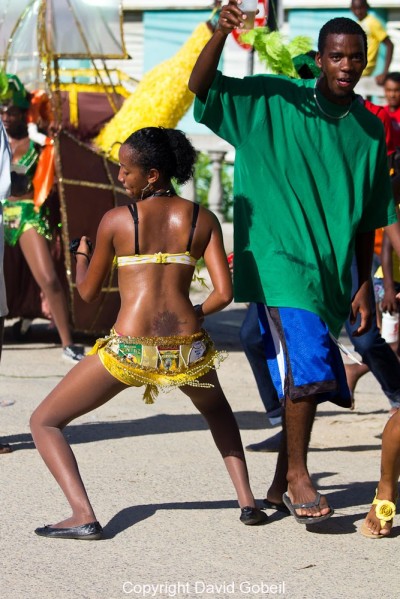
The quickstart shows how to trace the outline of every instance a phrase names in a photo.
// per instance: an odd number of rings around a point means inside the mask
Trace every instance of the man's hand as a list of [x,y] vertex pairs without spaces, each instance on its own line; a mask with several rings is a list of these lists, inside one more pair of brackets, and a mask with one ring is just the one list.
[[[241,0],[228,0],[230,2],[222,7],[219,19],[218,29],[225,35],[229,35],[233,29],[240,28],[244,28],[244,23],[246,16],[242,12],[240,8]],[[258,13],[258,10],[255,12]]]
[[223,6],[220,13],[218,23],[214,32],[211,38],[201,52],[194,67],[188,83],[189,88],[200,100],[205,101],[216,74],[222,52],[228,36],[233,29],[243,27],[244,22],[242,17],[242,13],[238,6],[238,0],[229,0],[229,4]]
[[229,0],[229,3],[223,6],[219,18],[218,28],[224,35],[229,35],[233,29],[242,27],[243,25],[242,13],[238,6],[238,0]]
[[392,314],[398,312],[398,302],[396,298],[396,294],[393,284],[387,288],[385,286],[384,295],[381,304],[381,308],[382,312],[388,312]]
[[361,320],[359,327],[353,332],[353,336],[361,336],[369,330],[371,326],[371,316],[370,293],[370,281],[368,280],[363,283],[355,294],[351,304],[350,317],[350,322],[353,326],[357,318],[358,314],[360,314]]

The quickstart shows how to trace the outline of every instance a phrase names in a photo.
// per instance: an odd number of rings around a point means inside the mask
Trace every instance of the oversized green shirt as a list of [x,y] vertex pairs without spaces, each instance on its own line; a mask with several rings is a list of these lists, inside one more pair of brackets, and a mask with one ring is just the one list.
[[[218,72],[205,102],[196,97],[194,112],[196,120],[203,123],[236,148],[234,179],[234,204],[235,300],[261,302],[270,306],[302,308],[318,314],[327,324],[332,333],[337,336],[349,313],[351,286],[350,268],[357,233],[370,231],[396,221],[387,163],[383,124],[355,98],[349,115],[342,119],[327,118],[317,106],[313,94],[314,80],[294,80],[279,76],[259,75],[240,79],[224,77]],[[342,115],[347,109],[327,101],[317,90],[319,105],[330,115]]]

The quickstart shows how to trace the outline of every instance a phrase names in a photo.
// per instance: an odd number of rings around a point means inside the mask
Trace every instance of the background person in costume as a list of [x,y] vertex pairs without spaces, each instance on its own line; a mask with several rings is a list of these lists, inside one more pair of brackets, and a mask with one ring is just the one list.
[[362,76],[368,76],[373,75],[376,66],[379,47],[381,43],[385,45],[386,51],[384,69],[382,73],[375,76],[375,80],[378,85],[383,85],[385,77],[389,70],[393,54],[394,46],[380,20],[367,12],[371,8],[366,0],[352,0],[351,5],[351,10],[358,20],[360,25],[364,30],[367,36],[368,46],[367,65]]
[[46,298],[63,346],[63,357],[73,361],[80,360],[83,356],[83,347],[73,345],[69,322],[66,297],[56,273],[46,238],[49,238],[49,228],[41,208],[42,200],[35,206],[33,185],[42,149],[28,137],[27,116],[30,104],[28,96],[20,82],[18,88],[15,87],[15,75],[10,82],[8,94],[2,94],[1,117],[7,133],[12,153],[12,183],[11,196],[3,202],[6,243],[13,247],[18,243],[33,276]]
[[48,142],[46,133],[55,129],[54,116],[50,100],[47,94],[44,90],[35,90],[32,92],[27,92],[19,77],[13,74],[8,74],[0,69],[0,101],[4,103],[12,101],[16,105],[27,109],[27,126],[29,138],[40,146],[44,146]]
[[[317,403],[328,400],[344,407],[351,407],[351,399],[339,350],[331,337],[337,338],[350,310],[352,321],[361,313],[361,322],[354,335],[362,335],[371,326],[370,279],[374,233],[375,228],[397,222],[390,185],[382,125],[356,98],[353,91],[366,65],[367,42],[363,29],[351,19],[332,19],[320,30],[316,62],[321,69],[321,77],[314,81],[267,75],[257,75],[240,79],[225,77],[216,69],[227,38],[234,28],[243,27],[244,19],[237,0],[231,0],[221,11],[218,28],[198,59],[189,82],[190,89],[196,94],[195,117],[236,148],[234,223],[235,265],[234,289],[236,301],[254,301],[260,304],[259,316],[262,323],[268,362],[275,386],[284,404],[284,432],[274,477],[267,494],[268,500],[281,507],[284,503],[298,523],[313,524],[331,516],[333,511],[314,486],[307,467],[307,454]],[[357,292],[352,296],[350,266],[355,252],[357,257],[359,278]]]
[[[2,352],[4,323],[4,319],[8,312],[6,298],[5,284],[4,277],[3,268],[4,236],[2,205],[1,200],[8,197],[10,190],[11,183],[10,172],[11,154],[5,130],[2,123],[0,121],[0,361]],[[0,454],[6,453],[10,453],[11,449],[10,445],[0,443]]]
[[[243,449],[236,421],[220,386],[213,365],[220,357],[207,334],[200,328],[204,317],[224,308],[232,300],[232,284],[223,244],[220,226],[215,216],[208,210],[178,196],[172,186],[171,177],[183,184],[192,176],[196,151],[181,131],[150,127],[134,132],[120,148],[120,179],[134,204],[112,209],[103,218],[99,226],[94,253],[92,259],[86,237],[82,238],[76,253],[76,284],[82,298],[89,303],[97,297],[115,258],[118,265],[121,308],[110,336],[99,340],[89,355],[71,370],[35,411],[31,419],[31,428],[36,447],[63,491],[72,509],[71,517],[55,525],[37,529],[36,534],[48,537],[98,539],[102,532],[86,493],[72,452],[61,430],[75,418],[102,405],[128,386],[145,386],[144,400],[151,403],[158,391],[180,387],[206,419],[236,490],[241,511],[240,519],[245,524],[258,524],[266,521],[266,515],[257,508],[250,487]],[[196,262],[203,255],[214,287],[201,306],[193,307],[189,298],[189,290]]]

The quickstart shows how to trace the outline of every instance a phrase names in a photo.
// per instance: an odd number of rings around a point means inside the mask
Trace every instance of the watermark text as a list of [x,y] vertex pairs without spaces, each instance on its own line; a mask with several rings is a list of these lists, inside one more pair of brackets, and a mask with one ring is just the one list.
[[213,596],[221,594],[230,595],[241,594],[246,595],[251,597],[264,595],[268,596],[275,595],[283,595],[286,593],[284,580],[278,583],[271,583],[263,581],[247,581],[238,582],[234,581],[217,583],[210,583],[203,580],[188,582],[181,582],[138,583],[131,581],[125,581],[122,586],[123,593],[137,597],[179,597],[179,595],[200,595],[204,596],[208,595]]

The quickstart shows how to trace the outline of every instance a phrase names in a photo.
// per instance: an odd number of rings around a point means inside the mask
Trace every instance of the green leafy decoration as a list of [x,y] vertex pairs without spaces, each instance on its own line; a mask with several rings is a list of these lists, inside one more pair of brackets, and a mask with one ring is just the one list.
[[7,99],[9,94],[8,95],[9,90],[8,79],[6,73],[0,69],[0,100],[2,100]]
[[261,62],[265,63],[268,68],[272,73],[284,75],[295,78],[300,78],[293,64],[293,58],[300,54],[304,54],[312,49],[312,39],[305,36],[297,36],[289,42],[286,39],[279,31],[270,32],[268,27],[256,28],[244,33],[240,37],[240,41],[252,46],[257,53]]
[[195,270],[192,277],[192,285],[196,285],[196,284],[201,288],[209,289],[209,286],[207,282],[205,277],[201,276],[202,267],[203,268],[205,268],[205,264],[203,259],[201,263],[196,265]]

